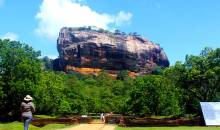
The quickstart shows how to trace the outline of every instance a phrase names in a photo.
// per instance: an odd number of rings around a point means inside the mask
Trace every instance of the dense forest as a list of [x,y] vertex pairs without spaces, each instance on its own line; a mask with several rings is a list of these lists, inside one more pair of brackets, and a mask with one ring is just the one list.
[[200,114],[200,106],[199,102],[204,101],[219,101],[220,97],[220,48],[214,49],[206,48],[198,55],[186,55],[184,63],[178,62],[167,68],[156,67],[152,74],[134,78],[128,77],[128,71],[124,70],[119,73],[116,80],[109,76],[104,70],[97,76],[92,75],[70,74],[66,74],[63,72],[56,72],[51,69],[52,60],[46,57],[40,58],[40,52],[35,50],[26,44],[18,41],[0,40],[0,116],[2,117],[19,115],[21,100],[28,94],[32,96],[37,109],[37,114],[60,115],[73,115],[93,113],[108,112],[120,113],[126,115],[147,116],[151,115],[170,116],[181,116],[187,114],[191,114],[196,115]]

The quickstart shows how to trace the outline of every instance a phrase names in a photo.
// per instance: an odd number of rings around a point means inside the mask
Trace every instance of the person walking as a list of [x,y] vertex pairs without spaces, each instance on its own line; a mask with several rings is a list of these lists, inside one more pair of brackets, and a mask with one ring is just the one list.
[[105,123],[105,118],[104,113],[101,113],[100,116],[102,123]]
[[24,124],[24,130],[28,130],[29,126],[30,123],[33,117],[33,113],[35,112],[35,107],[33,103],[32,102],[33,98],[29,95],[26,95],[26,96],[21,104],[21,112],[22,120]]

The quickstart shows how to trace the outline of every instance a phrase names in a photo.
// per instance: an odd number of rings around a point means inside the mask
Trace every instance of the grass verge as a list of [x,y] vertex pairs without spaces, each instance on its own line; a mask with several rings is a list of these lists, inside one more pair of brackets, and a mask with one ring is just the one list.
[[56,116],[44,115],[34,115],[34,118],[44,118],[51,119],[58,118]]
[[[71,127],[73,126],[62,124],[51,124],[47,125],[43,127],[38,127],[31,125],[29,127],[30,130],[55,130],[65,128]],[[19,122],[15,121],[17,122],[7,123],[0,123],[0,130],[22,130],[23,128],[23,123]]]

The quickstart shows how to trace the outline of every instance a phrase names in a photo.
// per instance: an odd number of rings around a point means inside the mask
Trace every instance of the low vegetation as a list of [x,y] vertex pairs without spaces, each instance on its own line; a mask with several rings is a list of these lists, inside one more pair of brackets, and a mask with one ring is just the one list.
[[[71,126],[70,126],[62,124],[51,124],[47,125],[43,127],[38,127],[31,125],[30,125],[29,129],[34,130],[50,130],[59,129],[73,127]],[[0,130],[22,130],[23,128],[23,124],[20,122],[13,122],[11,123],[0,123]]]
[[13,117],[13,119],[19,119],[19,109],[20,103],[25,95],[29,94],[33,96],[37,110],[36,114],[57,115],[69,115],[95,113],[106,112],[110,112],[110,111],[127,115],[146,116],[152,115],[167,116],[181,116],[187,114],[200,115],[200,109],[199,102],[204,101],[218,101],[220,96],[220,48],[215,49],[205,48],[199,56],[187,55],[184,63],[178,62],[174,65],[167,68],[155,68],[154,74],[133,78],[129,77],[125,71],[121,72],[117,79],[110,78],[103,69],[98,76],[75,74],[66,74],[62,72],[54,72],[51,68],[51,60],[39,59],[40,52],[33,50],[33,48],[23,43],[16,41],[0,40],[0,119],[5,119],[9,117]]
[[56,116],[44,115],[34,115],[34,118],[38,118],[47,119],[54,119],[59,117]]

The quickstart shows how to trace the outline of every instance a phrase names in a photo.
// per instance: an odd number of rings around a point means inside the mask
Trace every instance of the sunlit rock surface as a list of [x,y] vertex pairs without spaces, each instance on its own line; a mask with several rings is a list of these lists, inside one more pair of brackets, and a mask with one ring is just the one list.
[[154,67],[158,66],[167,67],[169,66],[169,61],[165,53],[161,47],[140,36],[135,33],[131,34],[126,34],[117,30],[113,33],[105,30],[93,27],[89,27],[69,28],[65,27],[60,30],[59,36],[57,40],[57,47],[59,54],[59,66],[65,71],[73,70],[79,68],[89,68],[93,69],[94,68],[98,69],[113,70],[117,71],[120,70],[128,70],[132,72],[136,72],[138,74],[142,74],[151,73]]

